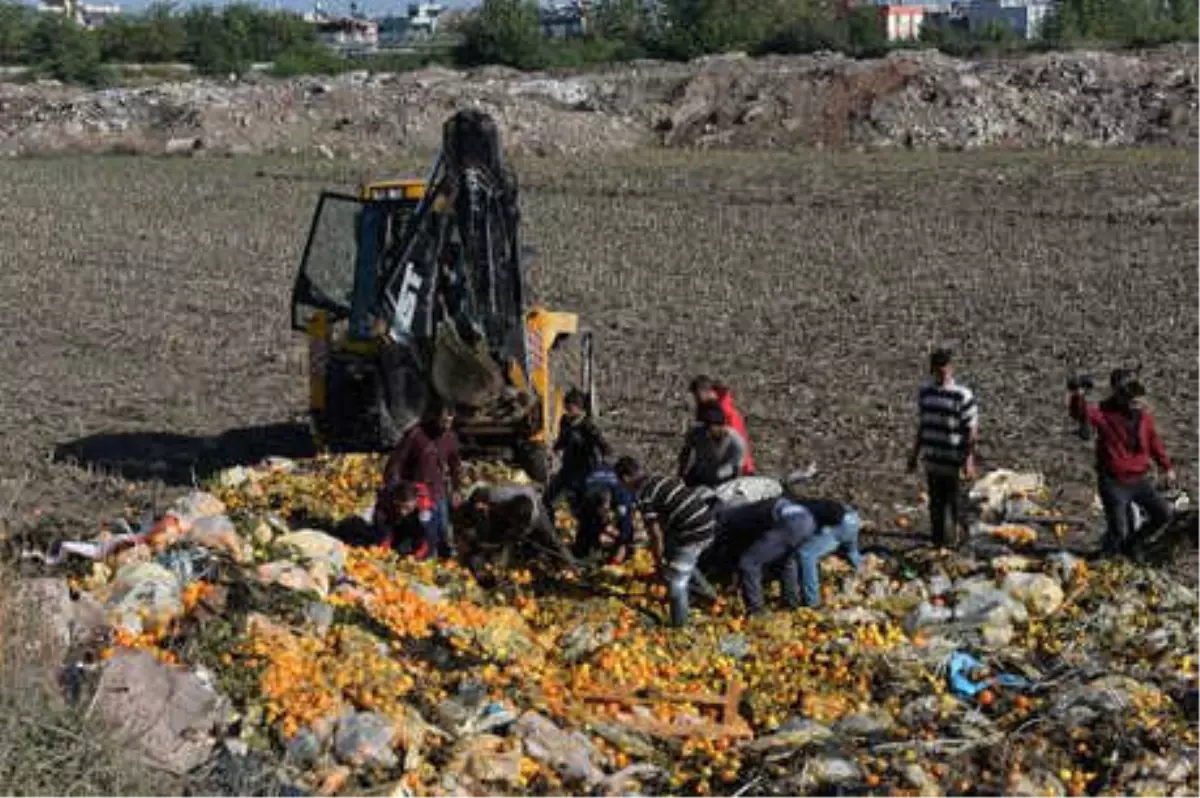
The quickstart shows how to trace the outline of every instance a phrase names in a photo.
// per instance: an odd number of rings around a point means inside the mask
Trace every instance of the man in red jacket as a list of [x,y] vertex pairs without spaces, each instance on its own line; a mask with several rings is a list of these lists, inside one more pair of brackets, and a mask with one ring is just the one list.
[[383,482],[385,487],[404,482],[414,483],[428,495],[431,508],[420,512],[420,519],[425,532],[425,540],[416,553],[418,560],[434,555],[445,557],[453,554],[450,536],[450,503],[461,480],[461,462],[457,437],[453,428],[455,416],[452,406],[432,407],[423,422],[413,427],[402,437],[385,465]]
[[1133,371],[1118,368],[1110,375],[1111,396],[1094,406],[1085,397],[1086,386],[1073,380],[1069,400],[1069,410],[1071,417],[1094,428],[1097,436],[1096,450],[1100,497],[1105,511],[1107,529],[1103,547],[1105,555],[1136,554],[1137,542],[1130,540],[1129,507],[1131,503],[1140,506],[1148,516],[1147,535],[1167,524],[1171,514],[1170,506],[1158,493],[1148,474],[1152,460],[1164,471],[1168,484],[1175,484],[1175,474],[1151,415],[1139,399],[1144,392]]
[[743,417],[735,405],[730,388],[723,384],[716,382],[704,375],[699,375],[690,383],[690,390],[695,400],[697,412],[708,403],[716,403],[724,413],[727,425],[739,434],[745,445],[746,451],[742,464],[740,476],[752,476],[756,471],[751,448],[751,444]]

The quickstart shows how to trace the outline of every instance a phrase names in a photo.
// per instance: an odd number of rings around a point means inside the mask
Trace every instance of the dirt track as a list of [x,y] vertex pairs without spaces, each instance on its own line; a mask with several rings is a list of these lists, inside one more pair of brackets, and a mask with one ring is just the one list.
[[[1080,367],[1102,374],[1117,364],[1142,361],[1163,434],[1187,486],[1195,487],[1197,447],[1197,202],[1194,153],[1141,151],[1062,155],[624,155],[603,165],[539,160],[522,167],[527,235],[539,252],[529,278],[539,296],[585,315],[598,332],[604,422],[619,444],[664,465],[671,462],[685,413],[684,385],[700,369],[734,384],[765,468],[780,469],[814,460],[831,474],[824,487],[862,502],[873,521],[890,522],[893,502],[913,502],[920,486],[902,472],[915,392],[928,346],[946,341],[961,353],[963,376],[982,396],[984,464],[1041,468],[1077,502],[1090,500],[1090,449],[1072,437],[1060,403],[1065,375]],[[0,163],[0,323],[4,344],[1,511],[29,476],[15,503],[18,520],[72,527],[146,498],[152,476],[176,483],[230,460],[302,451],[305,392],[301,343],[288,331],[286,315],[291,279],[317,190],[354,182],[358,166],[329,162],[110,158]],[[51,460],[62,445],[83,456],[84,469]],[[133,485],[96,469],[104,465],[139,480]]]

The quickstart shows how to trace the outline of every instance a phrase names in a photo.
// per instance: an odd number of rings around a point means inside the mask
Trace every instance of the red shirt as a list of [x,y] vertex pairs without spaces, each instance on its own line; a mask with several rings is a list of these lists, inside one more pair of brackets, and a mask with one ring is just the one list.
[[734,404],[731,391],[727,388],[718,388],[716,391],[718,399],[718,403],[725,415],[727,424],[738,433],[746,444],[746,452],[742,465],[741,475],[750,476],[755,474],[755,466],[751,451],[751,443],[748,435],[744,418]]
[[1132,418],[1107,401],[1094,405],[1077,393],[1070,397],[1069,411],[1073,419],[1087,421],[1097,432],[1097,467],[1100,473],[1123,482],[1133,482],[1144,476],[1149,471],[1151,458],[1165,471],[1172,469],[1162,441],[1158,434],[1153,417],[1149,412],[1141,410],[1136,429],[1132,428]]
[[432,438],[425,425],[417,425],[407,432],[390,455],[384,470],[384,485],[388,486],[403,481],[413,482],[426,487],[431,498],[435,503],[446,497],[448,486],[457,486],[461,467],[457,438],[453,431],[444,431]]

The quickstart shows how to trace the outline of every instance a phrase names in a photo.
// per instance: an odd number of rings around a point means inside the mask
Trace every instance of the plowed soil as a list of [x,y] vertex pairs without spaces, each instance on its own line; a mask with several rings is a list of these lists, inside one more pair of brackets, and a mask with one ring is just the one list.
[[[639,153],[598,162],[541,160],[520,163],[526,237],[536,249],[528,279],[538,298],[581,314],[597,332],[602,422],[619,447],[669,468],[688,415],[686,382],[701,370],[733,385],[764,470],[776,472],[815,461],[826,474],[819,489],[860,502],[872,522],[887,530],[899,504],[916,504],[920,480],[904,473],[905,452],[913,436],[915,394],[930,347],[946,343],[958,352],[961,376],[981,396],[983,466],[1040,469],[1063,494],[1067,509],[1085,509],[1092,499],[1091,448],[1074,437],[1063,407],[1065,378],[1078,369],[1102,376],[1117,365],[1142,363],[1160,428],[1186,487],[1195,488],[1197,448],[1197,163],[1195,154],[1178,150],[1098,153],[811,155]],[[168,493],[219,466],[272,454],[303,454],[306,395],[303,342],[288,329],[288,297],[316,194],[323,187],[350,188],[363,172],[359,163],[231,159],[111,158],[6,161],[0,165],[0,337],[3,346],[0,511],[10,508],[17,527],[40,523],[48,534],[83,534],[164,483]],[[415,162],[375,165],[382,171],[424,168]]]

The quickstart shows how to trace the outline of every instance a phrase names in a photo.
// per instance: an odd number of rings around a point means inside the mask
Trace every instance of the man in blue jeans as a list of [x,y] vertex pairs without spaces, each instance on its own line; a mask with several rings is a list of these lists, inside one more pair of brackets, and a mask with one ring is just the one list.
[[817,532],[799,547],[796,556],[798,562],[803,590],[804,605],[811,608],[819,607],[821,602],[820,589],[819,560],[841,551],[856,572],[863,561],[858,546],[860,519],[855,509],[840,502],[828,500],[805,500],[798,503],[808,509],[815,521]]
[[767,566],[777,563],[782,565],[782,585],[785,602],[794,610],[800,603],[797,553],[800,547],[816,533],[816,524],[810,510],[789,499],[774,497],[727,508],[719,516],[723,535],[734,549],[738,548],[739,541],[752,541],[738,559],[738,571],[741,581],[744,602],[748,616],[758,614],[764,609],[763,588],[763,572]]

